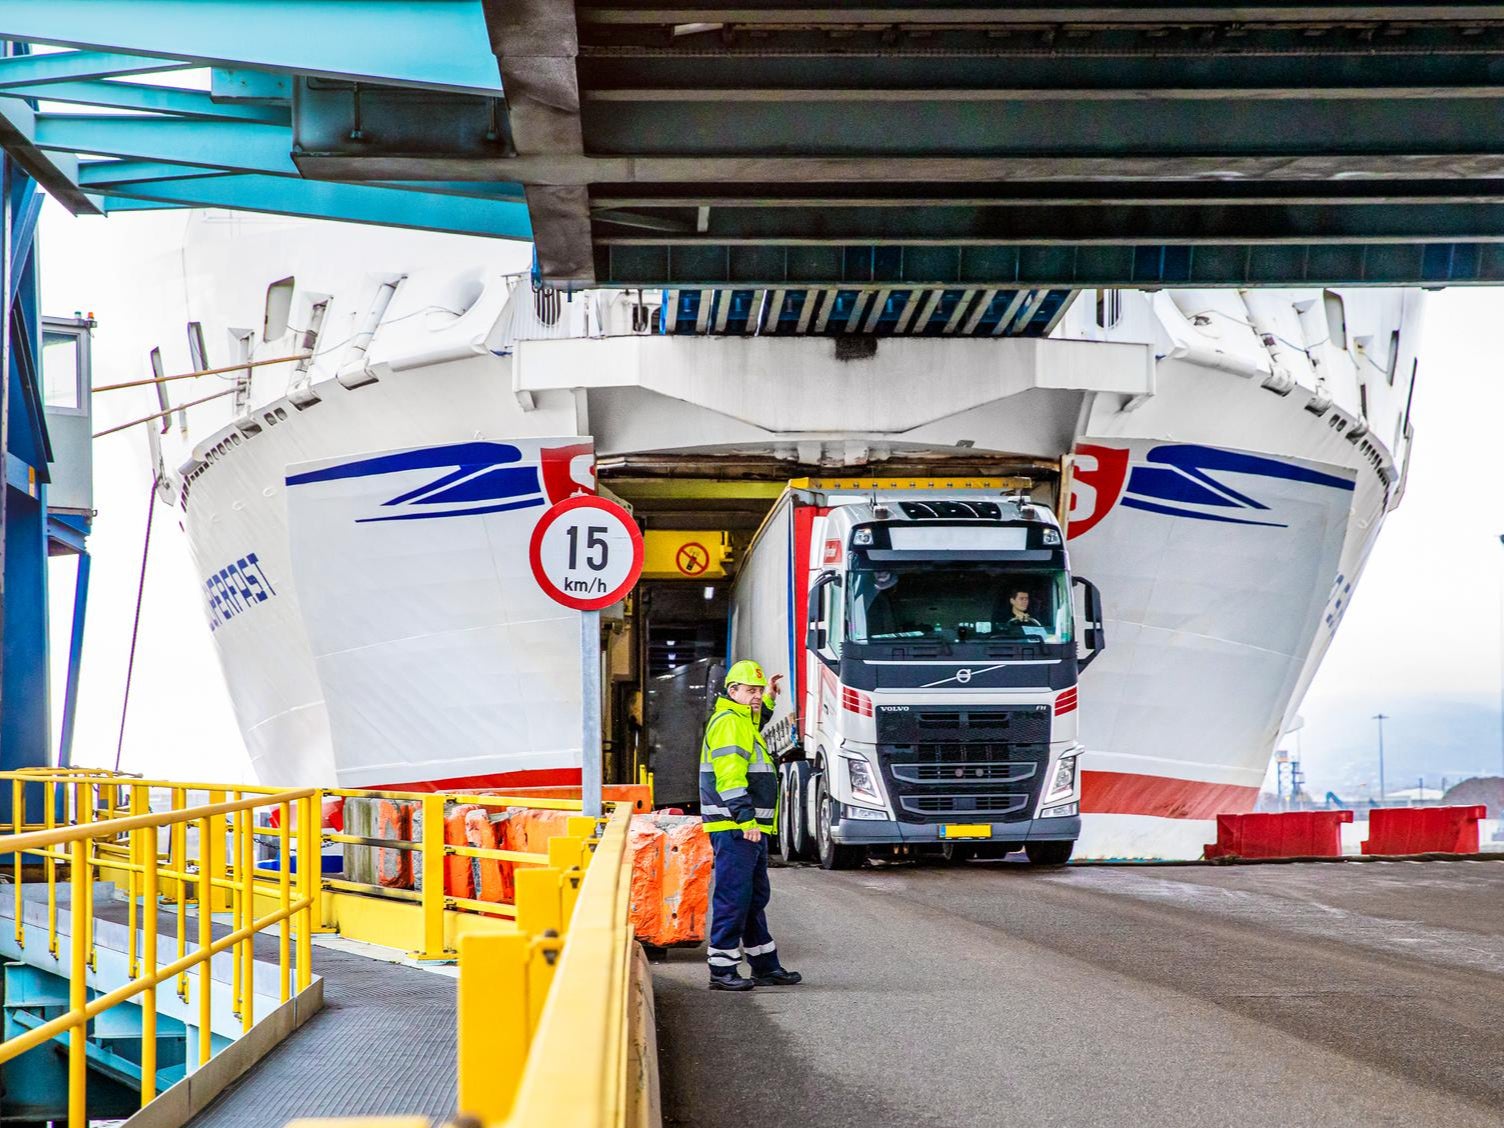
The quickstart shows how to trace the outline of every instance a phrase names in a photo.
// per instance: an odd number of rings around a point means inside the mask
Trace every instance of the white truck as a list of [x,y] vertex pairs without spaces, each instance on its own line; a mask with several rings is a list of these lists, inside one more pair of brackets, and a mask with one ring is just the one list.
[[815,855],[826,870],[858,866],[870,853],[937,854],[948,860],[998,856],[1021,848],[1035,865],[1066,863],[1080,832],[1076,679],[1104,645],[1100,597],[1094,585],[1078,577],[1083,613],[1075,614],[1067,554],[1059,522],[1047,507],[995,490],[843,487],[791,482],[750,544],[732,592],[728,658],[756,658],[770,674],[784,673],[789,689],[764,734],[781,763],[778,847],[785,861]]

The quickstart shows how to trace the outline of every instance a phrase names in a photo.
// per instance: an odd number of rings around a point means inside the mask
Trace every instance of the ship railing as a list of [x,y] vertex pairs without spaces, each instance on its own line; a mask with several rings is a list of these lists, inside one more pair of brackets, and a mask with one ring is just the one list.
[[[107,1011],[139,1000],[141,1028],[139,1087],[142,1107],[154,1100],[158,1087],[158,990],[171,982],[186,1010],[197,1002],[196,1061],[184,1061],[183,1071],[202,1068],[214,1053],[213,958],[227,952],[231,963],[231,1012],[246,1033],[256,1023],[255,938],[278,931],[277,982],[283,1005],[312,983],[311,947],[319,896],[314,868],[293,866],[293,858],[317,856],[318,809],[315,789],[186,788],[86,769],[34,770],[0,773],[10,784],[10,812],[0,830],[0,856],[9,855],[14,886],[13,958],[43,969],[67,969],[68,1001],[63,1011],[0,1043],[0,1066],[53,1039],[67,1038],[68,1123],[87,1125],[88,1027]],[[126,982],[108,987],[98,961],[99,884],[108,881],[125,892],[127,925]],[[272,873],[257,870],[255,812],[263,807],[279,813],[280,860]],[[46,929],[27,921],[28,888],[39,902],[45,885]],[[159,787],[171,788],[169,809],[152,812],[149,793]],[[189,803],[192,790],[204,791],[205,802]],[[216,936],[214,914],[227,914]],[[163,957],[162,941],[176,946]]]
[[[401,950],[420,960],[459,961],[459,1111],[483,1124],[644,1125],[656,1123],[656,1066],[653,1060],[649,977],[629,920],[631,859],[627,836],[632,812],[647,807],[648,785],[608,790],[607,817],[583,816],[580,799],[552,794],[428,793],[350,789],[288,789],[141,779],[87,768],[10,772],[12,820],[0,854],[13,854],[17,945],[25,952],[24,884],[47,883],[49,953],[92,968],[95,882],[111,881],[126,894],[132,981],[91,1000],[84,994],[66,1014],[0,1046],[0,1063],[64,1031],[76,1031],[80,1048],[88,1021],[107,1008],[144,994],[143,1012],[155,1015],[155,988],[176,976],[179,995],[189,1001],[189,970],[200,966],[201,1023],[208,1030],[208,957],[233,948],[233,1010],[248,1031],[255,1017],[251,1000],[252,941],[257,932],[281,924],[280,981],[302,990],[310,980],[312,937],[322,931]],[[445,842],[445,810],[452,803],[503,812],[554,812],[564,817],[542,850],[513,850]],[[332,845],[415,854],[414,888],[392,888],[321,874],[322,846]],[[323,830],[326,807],[338,799],[389,801],[421,812],[421,824],[406,840]],[[511,866],[514,897],[509,904],[446,893],[445,865],[458,857]],[[146,907],[155,903],[176,911],[177,960],[161,966]],[[59,929],[60,888],[67,882],[81,929],[88,932],[76,946]],[[229,934],[212,936],[212,913],[229,912]],[[143,1064],[142,1104],[156,1093],[155,1076]],[[273,846],[273,860],[257,857],[257,843]],[[272,819],[256,824],[256,811],[269,809]]]

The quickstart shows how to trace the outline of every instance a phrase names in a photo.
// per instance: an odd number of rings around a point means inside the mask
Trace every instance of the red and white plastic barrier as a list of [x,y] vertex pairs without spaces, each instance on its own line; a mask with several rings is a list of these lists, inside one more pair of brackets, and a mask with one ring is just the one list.
[[1273,813],[1226,814],[1217,816],[1217,842],[1206,845],[1204,855],[1207,860],[1222,858],[1251,858],[1341,857],[1341,824],[1353,822],[1353,812],[1346,810]]
[[1459,806],[1404,808],[1375,808],[1369,814],[1369,838],[1360,846],[1364,855],[1402,855],[1436,853],[1472,854],[1480,851],[1479,821],[1488,815],[1485,805]]

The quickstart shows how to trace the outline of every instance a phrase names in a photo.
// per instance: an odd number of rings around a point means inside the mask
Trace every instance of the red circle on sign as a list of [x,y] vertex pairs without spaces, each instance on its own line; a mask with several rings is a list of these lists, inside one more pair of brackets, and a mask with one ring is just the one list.
[[[557,603],[581,611],[599,610],[620,601],[639,579],[643,564],[644,546],[642,535],[631,515],[619,505],[595,495],[579,495],[556,503],[539,519],[532,533],[529,549],[530,565],[536,581],[544,592]],[[597,510],[603,518],[619,523],[630,538],[631,562],[625,577],[607,592],[587,597],[566,591],[547,574],[543,559],[543,542],[553,525],[581,509]]]
[[[687,576],[692,576],[702,573],[708,569],[709,561],[709,552],[703,545],[697,542],[687,542],[679,548],[676,554],[676,567]],[[700,555],[697,559],[691,550],[697,550]]]

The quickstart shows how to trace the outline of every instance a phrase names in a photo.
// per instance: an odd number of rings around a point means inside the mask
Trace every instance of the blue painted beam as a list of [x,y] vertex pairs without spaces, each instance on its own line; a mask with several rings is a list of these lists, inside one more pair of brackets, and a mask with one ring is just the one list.
[[127,210],[118,206],[120,201],[143,201],[187,207],[215,207],[522,240],[532,238],[526,205],[518,202],[428,193],[364,184],[352,184],[260,175],[228,175],[122,184],[103,193],[104,211]]
[[5,0],[0,6],[0,38],[104,50],[170,56],[204,66],[243,67],[367,82],[493,94],[501,90],[498,63],[490,48],[482,0],[280,0],[272,5],[260,0]]
[[108,185],[156,180],[179,179],[196,176],[223,175],[218,169],[199,166],[140,160],[99,160],[82,164],[79,168],[79,183],[82,188],[95,189]]
[[77,157],[71,152],[47,153],[36,145],[37,114],[25,100],[0,98],[0,144],[15,163],[42,186],[56,200],[74,214],[93,214],[96,208],[77,187]]
[[58,151],[206,166],[223,170],[299,175],[291,155],[292,136],[289,127],[251,122],[215,122],[186,119],[116,115],[37,114],[34,143],[43,150]]
[[290,121],[290,110],[284,106],[221,102],[215,100],[206,91],[134,83],[100,80],[79,80],[29,84],[17,84],[0,90],[0,95],[113,109],[125,109],[217,120],[246,121],[287,125]]
[[0,59],[0,89],[78,79],[92,79],[116,76],[188,69],[195,64],[181,60],[135,54],[93,51],[73,51],[45,54],[29,54]]

